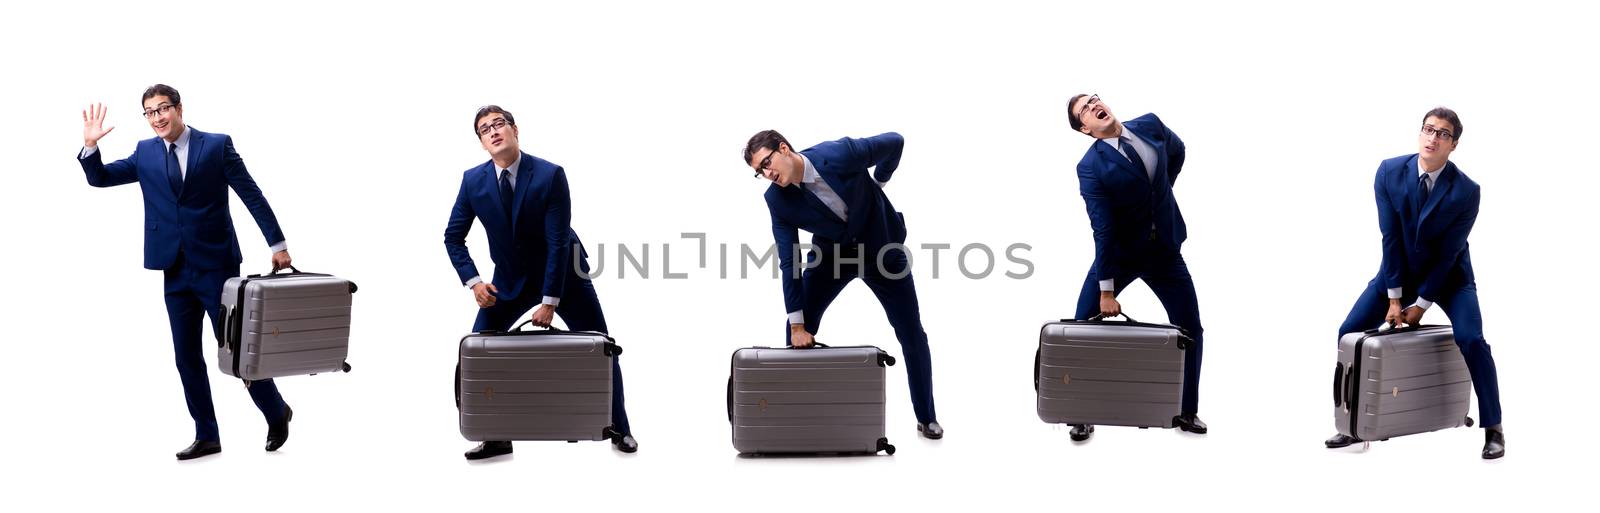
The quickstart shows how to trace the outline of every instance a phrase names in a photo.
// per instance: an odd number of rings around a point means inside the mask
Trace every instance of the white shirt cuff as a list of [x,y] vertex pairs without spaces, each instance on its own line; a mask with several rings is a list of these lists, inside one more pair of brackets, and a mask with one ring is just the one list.
[[80,153],[80,159],[90,157],[88,156],[94,155],[98,150],[98,146],[94,147],[84,147]]
[[287,250],[287,241],[285,240],[271,246],[270,250],[274,255],[278,252],[285,251]]
[[789,312],[788,317],[788,322],[791,324],[804,324],[804,320],[803,311],[797,310],[798,311]]
[[1387,295],[1389,299],[1400,299],[1402,296],[1402,288],[1388,288],[1387,291]]
[[1425,311],[1429,309],[1433,304],[1433,302],[1423,299],[1419,297],[1416,302],[1412,305],[1420,308]]
[[885,187],[887,182],[885,181],[878,181],[874,180],[880,188],[881,188]]
[[1114,279],[1099,280],[1099,290],[1102,292],[1114,292],[1115,290]]
[[464,286],[469,289],[475,287],[477,284],[482,282],[481,277],[475,276],[466,282]]
[[553,307],[559,307],[560,297],[544,296],[542,300],[542,304],[549,305]]

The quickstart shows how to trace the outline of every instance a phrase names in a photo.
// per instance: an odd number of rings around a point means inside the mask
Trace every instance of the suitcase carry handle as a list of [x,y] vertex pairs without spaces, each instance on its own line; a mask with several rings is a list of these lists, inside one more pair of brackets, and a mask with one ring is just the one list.
[[[605,355],[609,357],[622,354],[622,348],[614,342],[608,334],[595,333],[593,334],[605,336],[608,340],[605,344]],[[519,324],[511,330],[504,333],[511,333],[524,332],[537,333],[541,331],[527,330],[522,329],[531,324],[533,320],[529,319]],[[551,326],[542,331],[546,333],[577,333],[571,331]],[[482,333],[496,333],[492,331]]]
[[[511,330],[511,332],[526,331],[532,331],[530,330],[524,330],[523,328],[533,323],[532,318],[519,324]],[[553,326],[546,327],[546,330],[553,332],[559,332],[566,331]]]
[[[1088,321],[1105,321],[1107,316],[1105,314],[1101,313],[1088,319]],[[1137,321],[1130,316],[1123,312],[1118,315],[1124,318],[1126,322],[1133,323],[1137,323]]]
[[1406,325],[1398,327],[1386,323],[1378,328],[1363,331],[1363,334],[1370,335],[1402,333],[1419,330],[1426,328],[1441,327],[1446,325],[1426,324],[1422,324]]

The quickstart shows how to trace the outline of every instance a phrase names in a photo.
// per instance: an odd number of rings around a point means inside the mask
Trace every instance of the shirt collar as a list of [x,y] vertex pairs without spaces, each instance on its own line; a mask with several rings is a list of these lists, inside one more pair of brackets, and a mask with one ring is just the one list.
[[1131,137],[1131,135],[1123,124],[1119,122],[1119,136],[1115,137],[1098,139],[1110,145],[1115,149],[1119,149],[1121,148],[1119,139],[1123,137]]
[[513,162],[509,168],[501,168],[496,164],[495,174],[497,178],[503,172],[509,170],[510,172],[511,178],[514,182],[517,176],[517,171],[520,167],[521,153],[519,152],[517,159],[513,161]]
[[190,137],[193,130],[189,127],[186,124],[179,137],[173,142],[179,150],[186,151],[190,141]]
[[1444,165],[1440,166],[1438,169],[1430,171],[1423,169],[1423,162],[1419,156],[1418,163],[1419,177],[1423,175],[1431,175],[1429,179],[1431,181],[1436,182],[1443,169],[1448,166],[1448,162]]
[[804,164],[804,174],[802,180],[803,183],[816,183],[820,177],[820,173],[816,169],[810,160],[802,153],[800,155]]

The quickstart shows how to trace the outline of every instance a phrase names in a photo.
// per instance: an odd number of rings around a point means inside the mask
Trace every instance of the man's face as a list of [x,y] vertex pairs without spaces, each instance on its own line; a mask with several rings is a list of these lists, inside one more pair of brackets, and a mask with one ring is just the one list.
[[1091,95],[1080,98],[1071,106],[1073,114],[1082,124],[1081,132],[1093,136],[1109,133],[1111,128],[1119,122],[1106,104],[1099,99],[1098,95]]
[[168,141],[174,141],[180,135],[185,125],[182,116],[182,106],[174,104],[166,95],[156,95],[143,102],[144,116],[157,136]]
[[1456,146],[1456,141],[1455,137],[1456,127],[1447,120],[1430,115],[1425,121],[1419,135],[1419,152],[1423,158],[1435,163],[1447,161]]
[[483,148],[493,156],[519,151],[518,130],[514,125],[509,124],[503,115],[499,113],[492,113],[478,120],[477,131]]
[[790,149],[786,143],[780,143],[777,150],[758,149],[748,164],[762,177],[772,181],[781,187],[785,187],[802,181],[804,174],[804,164],[801,158]]

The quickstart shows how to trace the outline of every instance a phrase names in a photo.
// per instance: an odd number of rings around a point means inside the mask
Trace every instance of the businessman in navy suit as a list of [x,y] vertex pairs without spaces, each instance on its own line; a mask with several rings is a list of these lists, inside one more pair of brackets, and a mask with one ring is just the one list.
[[[520,151],[518,129],[512,114],[497,105],[480,107],[474,119],[475,133],[492,159],[466,171],[444,234],[444,245],[461,282],[472,291],[479,308],[473,331],[508,331],[521,316],[532,310],[532,324],[549,328],[554,316],[559,315],[570,330],[609,333],[596,291],[588,276],[587,254],[571,225],[571,206],[567,181],[563,167]],[[622,373],[613,357],[613,445],[621,452],[632,453],[638,450],[625,412]],[[495,267],[492,281],[483,281],[464,242],[475,218],[484,227]],[[511,441],[486,441],[464,455],[470,461],[512,453]]]
[[[1076,318],[1085,320],[1097,314],[1112,316],[1122,313],[1116,296],[1134,280],[1143,280],[1165,307],[1170,322],[1186,331],[1192,340],[1185,353],[1181,414],[1173,420],[1176,428],[1203,435],[1209,428],[1196,416],[1204,332],[1200,319],[1194,283],[1179,248],[1186,239],[1186,227],[1172,189],[1185,161],[1185,147],[1181,139],[1152,113],[1122,123],[1098,96],[1080,94],[1069,99],[1069,123],[1072,128],[1095,139],[1077,167],[1081,195],[1085,202],[1095,242],[1095,259],[1084,282],[1077,305]],[[1074,425],[1069,435],[1076,441],[1088,440],[1094,430],[1092,425]]]
[[[825,310],[850,282],[859,277],[879,299],[902,347],[919,434],[929,439],[941,439],[945,431],[937,421],[932,390],[931,359],[907,254],[905,221],[881,189],[899,165],[904,139],[895,132],[862,139],[848,138],[825,142],[797,153],[778,131],[760,131],[748,141],[744,151],[744,162],[756,170],[756,176],[772,181],[764,196],[769,210],[780,267],[785,307],[788,314],[788,344],[798,348],[810,347]],[[803,276],[796,273],[798,230],[812,233],[812,250],[806,255]]]
[[[77,157],[90,185],[102,188],[139,182],[144,201],[144,267],[164,272],[165,302],[172,334],[176,364],[196,433],[193,443],[175,456],[181,461],[221,452],[220,438],[202,351],[202,323],[209,314],[214,333],[220,324],[220,301],[225,280],[238,276],[242,255],[229,211],[228,188],[232,188],[255,219],[271,249],[274,271],[291,265],[284,235],[269,205],[227,135],[201,132],[185,125],[183,105],[177,89],[157,83],[142,94],[144,117],[158,136],[138,143],[132,156],[105,165],[96,143],[115,128],[105,126],[106,107],[97,104],[84,111],[84,146]],[[292,414],[271,379],[251,382],[246,389],[268,423],[266,451],[275,451],[285,443]]]
[[[1387,322],[1393,326],[1418,324],[1424,313],[1437,303],[1450,319],[1455,340],[1467,364],[1479,404],[1480,421],[1487,431],[1481,457],[1493,460],[1505,455],[1496,368],[1482,329],[1482,320],[1467,240],[1479,211],[1480,187],[1448,159],[1459,143],[1463,128],[1457,113],[1441,106],[1425,114],[1419,137],[1419,153],[1384,160],[1377,170],[1374,188],[1382,237],[1381,269],[1357,300],[1341,326],[1339,335],[1373,329]],[[1340,433],[1324,443],[1330,448],[1344,447],[1362,441]]]

